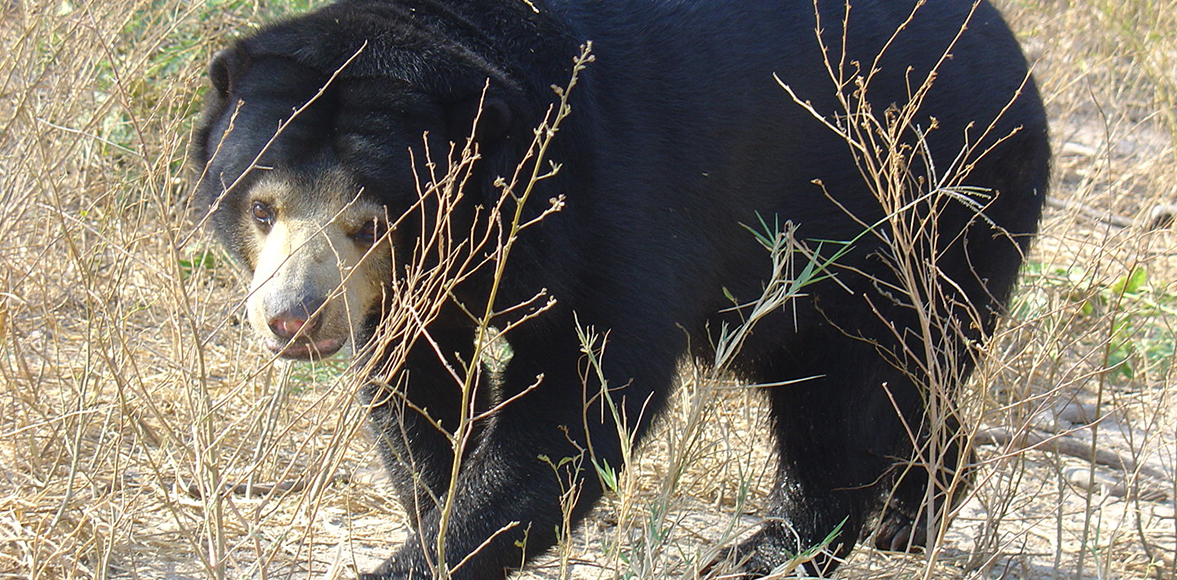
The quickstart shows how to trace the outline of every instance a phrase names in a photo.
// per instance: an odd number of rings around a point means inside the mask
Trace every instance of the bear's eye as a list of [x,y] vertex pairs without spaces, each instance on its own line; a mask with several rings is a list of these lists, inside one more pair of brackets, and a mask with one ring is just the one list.
[[380,219],[373,219],[366,222],[351,234],[352,239],[358,244],[368,246],[372,245],[383,236],[387,228]]
[[260,201],[254,201],[251,208],[251,214],[254,220],[267,229],[273,225],[275,218],[275,213],[273,208],[267,203]]

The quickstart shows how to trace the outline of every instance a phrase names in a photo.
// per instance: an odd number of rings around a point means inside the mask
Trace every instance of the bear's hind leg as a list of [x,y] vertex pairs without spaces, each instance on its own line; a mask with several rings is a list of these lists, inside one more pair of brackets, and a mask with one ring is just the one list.
[[763,367],[757,377],[766,383],[804,379],[799,382],[770,388],[771,410],[779,457],[777,479],[765,525],[739,548],[747,573],[766,574],[803,552],[822,545],[829,538],[829,544],[804,564],[810,574],[828,575],[848,556],[898,474],[897,464],[912,456],[907,424],[917,433],[925,415],[922,400],[909,377],[880,358],[875,345],[847,337],[839,331],[828,328],[793,342],[804,347],[788,350]]

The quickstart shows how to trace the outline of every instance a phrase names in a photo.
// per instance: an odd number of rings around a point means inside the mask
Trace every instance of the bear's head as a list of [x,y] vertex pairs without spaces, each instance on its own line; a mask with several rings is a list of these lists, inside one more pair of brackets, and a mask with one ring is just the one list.
[[[443,163],[472,136],[484,158],[515,135],[515,141],[527,139],[531,128],[515,121],[521,93],[511,75],[465,46],[401,15],[378,13],[344,4],[264,29],[214,56],[209,71],[211,83],[204,115],[194,135],[192,162],[199,174],[198,194],[209,207],[209,220],[226,248],[252,279],[246,304],[249,322],[270,350],[284,357],[312,359],[331,355],[350,342],[356,349],[368,341],[388,305],[387,294],[423,226],[410,214],[423,208],[421,192],[432,179],[428,163]],[[490,178],[481,175],[464,194],[471,208],[491,193]]]

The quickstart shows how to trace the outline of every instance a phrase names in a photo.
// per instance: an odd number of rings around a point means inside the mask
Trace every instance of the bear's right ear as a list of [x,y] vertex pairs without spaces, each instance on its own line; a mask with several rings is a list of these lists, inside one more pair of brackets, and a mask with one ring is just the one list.
[[513,120],[511,108],[507,101],[500,97],[488,94],[484,98],[481,96],[473,97],[451,104],[448,111],[449,131],[450,140],[456,143],[462,143],[468,137],[473,136],[476,141],[484,145],[497,141],[509,133]]
[[227,97],[234,84],[239,77],[244,65],[244,59],[239,49],[235,48],[218,50],[213,56],[209,66],[208,74],[214,88],[222,98]]

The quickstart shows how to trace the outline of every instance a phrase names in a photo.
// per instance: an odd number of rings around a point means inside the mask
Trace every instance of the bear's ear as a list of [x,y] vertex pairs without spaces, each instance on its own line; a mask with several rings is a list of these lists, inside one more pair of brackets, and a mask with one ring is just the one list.
[[512,112],[506,101],[495,97],[489,97],[483,102],[475,132],[475,139],[481,142],[488,142],[498,140],[507,134],[512,124]]
[[501,139],[508,133],[512,123],[513,115],[510,106],[504,99],[491,95],[464,100],[451,105],[448,110],[449,138],[456,143],[462,143],[470,136],[472,127],[474,140],[481,144],[489,144]]
[[222,98],[227,97],[233,85],[239,77],[244,63],[244,59],[239,49],[235,48],[218,50],[213,56],[209,66],[208,74],[214,88]]

